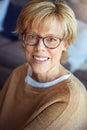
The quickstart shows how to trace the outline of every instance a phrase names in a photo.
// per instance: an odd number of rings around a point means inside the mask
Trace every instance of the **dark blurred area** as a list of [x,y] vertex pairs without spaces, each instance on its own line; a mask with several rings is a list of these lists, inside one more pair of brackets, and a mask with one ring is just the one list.
[[26,4],[27,1],[30,1],[28,0],[18,1],[12,0],[0,0],[0,9],[1,7],[0,14],[0,18],[3,18],[1,19],[0,20],[0,49],[0,88],[2,88],[5,82],[12,71],[13,69],[22,64],[26,62],[26,61],[22,47],[22,43],[23,42],[19,41],[18,36],[14,33],[13,32],[15,31],[17,19],[19,14],[21,10],[23,5]]
[[[9,1],[11,0],[1,0],[0,4],[2,4],[2,5],[5,9],[4,19],[2,25],[3,26],[3,30],[1,32],[0,30],[0,35],[4,36],[12,40],[13,41],[18,40],[18,37],[14,32],[15,29],[18,16],[21,10],[23,5],[26,4],[27,1],[30,1],[28,0],[23,0],[19,1],[21,0],[17,1],[16,0],[14,1],[15,0],[11,1],[13,0]],[[2,15],[2,11],[0,14]],[[6,1],[6,2],[4,2],[5,1]],[[9,2],[7,3],[6,3],[7,2]],[[5,4],[5,7],[4,5]]]
[[[12,71],[13,69],[22,64],[26,62],[26,61],[22,47],[22,43],[23,42],[19,41],[18,36],[13,33],[14,29],[15,31],[16,26],[16,22],[19,14],[24,4],[30,0],[7,0],[9,2],[8,6],[6,10],[5,17],[3,18],[2,29],[0,31],[0,88],[4,87],[3,86],[3,85]],[[87,61],[81,65],[82,66],[78,68],[74,71],[73,72],[83,83],[87,88]],[[67,62],[66,61],[65,67],[71,71],[71,64]],[[2,4],[1,2],[6,1],[6,0],[0,0],[0,2],[0,4]],[[3,12],[0,12],[0,16],[2,13]],[[78,65],[78,60],[77,63]],[[66,0],[68,1],[70,0]],[[71,4],[70,5],[71,7]]]

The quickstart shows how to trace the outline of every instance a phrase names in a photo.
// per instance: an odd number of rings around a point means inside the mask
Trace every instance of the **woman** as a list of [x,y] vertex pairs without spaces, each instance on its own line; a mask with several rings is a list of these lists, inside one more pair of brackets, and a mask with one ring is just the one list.
[[24,44],[25,55],[28,63],[25,64],[15,69],[9,78],[1,92],[0,99],[0,129],[3,130],[72,130],[87,130],[87,94],[86,90],[84,86],[78,79],[62,66],[61,61],[63,58],[63,52],[65,52],[70,44],[72,43],[76,35],[76,22],[74,14],[72,10],[65,4],[61,2],[53,2],[45,0],[43,1],[33,0],[25,5],[20,14],[18,19],[17,26],[17,32],[22,40],[23,40]]

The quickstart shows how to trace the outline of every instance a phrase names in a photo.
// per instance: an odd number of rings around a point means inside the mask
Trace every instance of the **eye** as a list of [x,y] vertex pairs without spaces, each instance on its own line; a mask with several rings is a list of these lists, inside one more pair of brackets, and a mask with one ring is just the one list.
[[27,34],[27,38],[30,40],[34,40],[37,39],[37,36],[33,34],[29,34],[28,36]]
[[52,37],[48,37],[46,40],[49,42],[53,42],[57,41],[57,39]]

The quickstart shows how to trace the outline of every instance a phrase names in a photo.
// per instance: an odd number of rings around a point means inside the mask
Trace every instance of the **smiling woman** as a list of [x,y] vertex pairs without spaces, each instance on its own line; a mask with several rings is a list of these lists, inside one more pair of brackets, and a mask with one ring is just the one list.
[[64,59],[63,54],[67,49],[70,44],[72,44],[76,36],[76,32],[77,28],[76,21],[74,13],[70,7],[64,3],[60,1],[53,2],[48,0],[33,0],[26,4],[22,10],[18,18],[16,31],[19,35],[20,38],[23,42],[24,50],[27,63],[15,69],[10,76],[5,84],[5,85],[0,93],[0,129],[3,130],[32,130],[71,130],[69,129],[76,130],[87,130],[87,93],[85,87],[74,75],[64,68],[60,59]]

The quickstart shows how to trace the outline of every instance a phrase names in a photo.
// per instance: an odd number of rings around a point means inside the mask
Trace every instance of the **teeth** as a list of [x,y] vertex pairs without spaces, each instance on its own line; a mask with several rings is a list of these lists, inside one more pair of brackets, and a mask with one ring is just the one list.
[[44,61],[48,60],[48,58],[44,58],[38,57],[34,57],[34,59],[40,61]]

